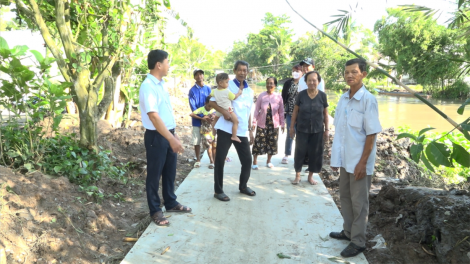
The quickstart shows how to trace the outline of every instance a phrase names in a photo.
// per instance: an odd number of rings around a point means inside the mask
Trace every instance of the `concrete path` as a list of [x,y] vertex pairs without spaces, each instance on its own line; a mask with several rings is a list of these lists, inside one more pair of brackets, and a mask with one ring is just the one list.
[[[272,159],[275,168],[270,169],[264,166],[266,162],[266,156],[257,158],[261,169],[252,172],[248,185],[258,194],[253,198],[238,192],[238,179],[240,171],[240,164],[234,148],[230,149],[229,156],[234,160],[225,164],[224,192],[231,198],[231,202],[221,202],[213,197],[213,170],[207,169],[208,161],[207,155],[202,161],[203,167],[193,170],[177,190],[178,201],[193,208],[192,214],[171,214],[169,227],[159,227],[152,223],[150,225],[121,263],[128,264],[163,263],[173,264],[186,263],[270,263],[368,263],[363,254],[343,261],[339,254],[349,242],[330,239],[328,235],[330,231],[342,231],[342,217],[333,200],[318,175],[314,175],[319,185],[313,186],[307,182],[307,175],[303,173],[301,184],[295,186],[290,183],[294,178],[293,159],[291,158],[288,165],[281,164],[285,135],[281,135],[279,142],[279,154]],[[277,253],[289,255],[292,259],[279,259]],[[171,247],[165,254],[160,255],[167,247]]]

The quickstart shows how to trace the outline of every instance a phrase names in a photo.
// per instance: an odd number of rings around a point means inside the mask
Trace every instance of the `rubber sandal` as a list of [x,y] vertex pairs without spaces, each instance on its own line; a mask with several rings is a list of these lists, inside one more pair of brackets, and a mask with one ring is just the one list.
[[318,183],[318,182],[312,179],[313,181],[314,182],[307,181],[312,185],[317,185]]
[[[179,204],[173,208],[169,210],[166,210],[166,212],[170,212],[183,213],[188,213],[192,212],[192,209],[186,206]],[[188,209],[190,210],[187,210]]]
[[259,169],[258,165],[252,165],[252,169],[254,170],[258,170]]
[[160,226],[165,227],[170,225],[170,223],[169,222],[165,224],[162,224],[160,223],[168,219],[163,216],[163,212],[162,211],[158,211],[151,217],[153,222],[158,226]]
[[218,194],[214,194],[214,197],[221,201],[227,202],[231,200],[230,199],[225,193],[222,193]]
[[275,167],[274,166],[272,163],[268,163],[267,165],[266,163],[266,167],[271,168]]
[[256,196],[256,192],[255,192],[250,188],[248,187],[243,190],[240,190],[240,194],[241,193],[245,194],[249,196]]
[[201,164],[200,162],[197,162],[194,164],[194,168],[199,168]]
[[298,185],[301,181],[301,179],[297,182],[296,183],[294,178],[294,181],[290,182],[294,185]]
[[227,157],[226,160],[226,162],[231,162],[233,160],[229,157]]
[[209,167],[209,169],[214,169],[214,164],[210,164]]
[[286,157],[284,157],[281,162],[281,164],[288,164],[288,158]]

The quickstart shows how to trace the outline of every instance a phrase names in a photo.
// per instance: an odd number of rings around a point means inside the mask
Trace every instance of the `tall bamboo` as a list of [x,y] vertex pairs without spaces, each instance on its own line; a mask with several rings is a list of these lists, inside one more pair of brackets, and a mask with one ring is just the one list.
[[405,89],[440,115],[454,127],[462,132],[464,132],[460,125],[453,120],[431,103],[420,95],[414,90],[410,88],[395,77],[390,74],[381,68],[377,64],[367,61],[366,59],[349,48],[335,38],[331,36],[327,33],[310,22],[294,9],[288,0],[286,1],[293,11],[301,17],[305,21],[327,37],[343,48],[350,53],[361,59],[365,60],[367,64],[380,72],[395,81],[399,85]]

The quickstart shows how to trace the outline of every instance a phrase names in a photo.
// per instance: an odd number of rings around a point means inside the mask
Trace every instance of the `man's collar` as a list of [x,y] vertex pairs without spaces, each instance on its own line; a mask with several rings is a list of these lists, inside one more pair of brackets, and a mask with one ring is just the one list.
[[[233,82],[237,85],[238,88],[240,86],[240,82],[235,78],[234,80],[233,78]],[[246,80],[242,81],[244,82],[244,88],[248,88],[248,82],[247,84]]]
[[158,85],[160,82],[162,86],[165,82],[163,79],[163,77],[161,81],[156,78],[156,77],[149,73],[147,74],[147,78],[151,79],[154,83]]
[[[366,90],[365,86],[364,85],[354,94],[353,98],[359,101],[361,100]],[[349,91],[345,93],[345,97],[349,99],[350,95],[350,90],[351,92],[350,88]]]
[[200,89],[206,85],[200,86],[198,85],[196,81],[195,86]]

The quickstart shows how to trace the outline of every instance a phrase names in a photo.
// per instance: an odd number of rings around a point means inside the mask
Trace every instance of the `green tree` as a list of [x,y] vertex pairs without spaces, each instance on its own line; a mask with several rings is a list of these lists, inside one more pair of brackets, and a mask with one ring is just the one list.
[[256,67],[271,66],[259,70],[264,74],[273,74],[279,77],[287,77],[285,72],[281,74],[282,67],[279,65],[289,63],[291,60],[292,30],[287,26],[291,21],[287,15],[275,16],[270,13],[266,13],[263,22],[263,27],[259,33],[250,33],[248,36],[246,41],[236,41],[232,49],[227,55],[225,62],[231,64],[237,60],[244,60]]
[[331,40],[320,33],[315,33],[311,32],[300,38],[293,44],[292,55],[293,60],[297,62],[302,60],[307,57],[313,58],[316,66],[315,69],[320,72],[326,83],[325,84],[327,88],[332,88],[338,80],[342,81],[343,77],[344,66],[347,60],[354,58],[354,55],[350,54],[339,46],[335,45],[331,45]]
[[[103,116],[112,100],[114,88],[114,78],[120,73],[119,64],[124,54],[130,54],[134,52],[132,48],[137,40],[139,26],[159,20],[159,10],[162,2],[155,0],[146,1],[145,5],[134,5],[132,0],[98,0],[76,1],[65,0],[47,1],[25,0],[15,0],[18,14],[27,23],[29,27],[40,31],[48,48],[57,62],[58,67],[66,82],[72,83],[71,92],[74,100],[78,106],[80,121],[80,144],[89,149],[95,149],[97,145],[97,121]],[[104,84],[104,91],[103,98],[99,101],[99,92]]]
[[379,38],[379,49],[380,53],[387,57],[396,64],[397,75],[408,74],[412,77],[419,83],[434,92],[440,89],[442,90],[459,74],[462,63],[451,59],[461,56],[465,42],[457,38],[458,31],[438,24],[435,20],[427,18],[424,14],[416,12],[407,12],[400,8],[392,8],[387,9],[388,17],[377,21],[375,25],[375,30],[378,34]]
[[198,39],[194,37],[192,30],[189,28],[186,36],[182,36],[176,44],[170,44],[168,46],[172,68],[172,72],[178,74],[191,78],[193,72],[196,68],[203,69],[206,73],[206,78],[213,77],[213,70],[222,67],[222,63],[225,55],[222,51],[216,50],[215,51],[201,43]]

